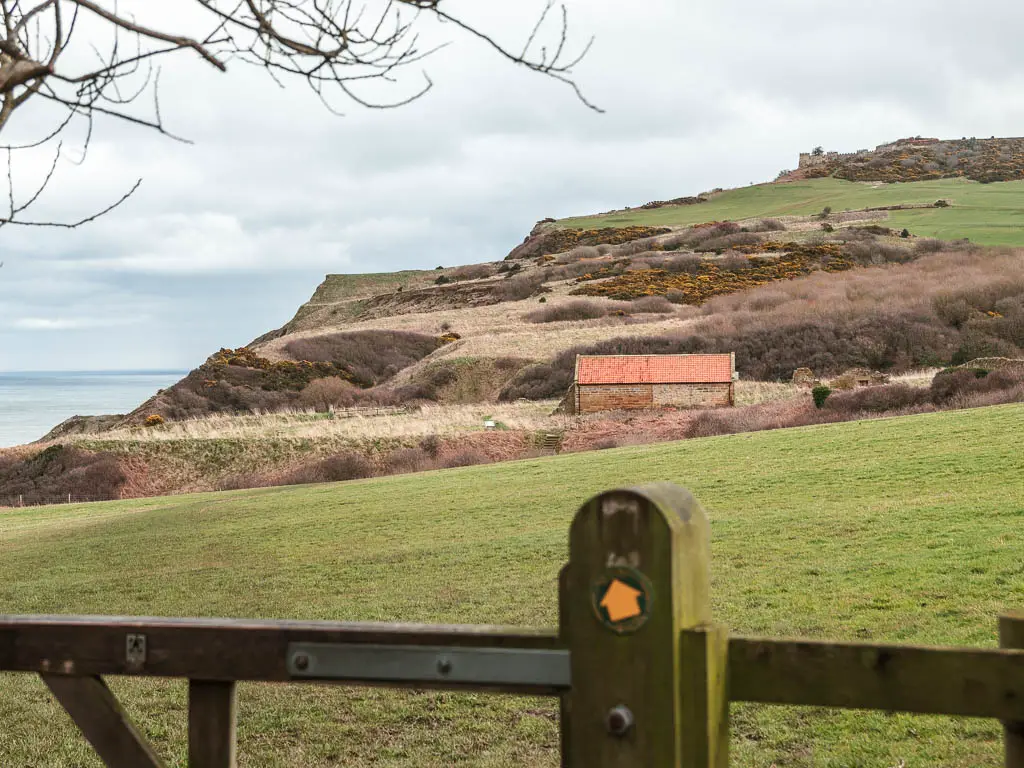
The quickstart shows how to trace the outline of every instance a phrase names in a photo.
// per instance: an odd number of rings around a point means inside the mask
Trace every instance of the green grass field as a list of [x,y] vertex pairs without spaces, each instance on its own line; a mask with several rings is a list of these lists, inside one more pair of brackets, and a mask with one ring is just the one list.
[[754,217],[814,214],[829,206],[835,211],[915,203],[933,203],[940,198],[949,200],[953,207],[890,212],[889,226],[907,228],[917,235],[951,239],[967,238],[976,243],[988,245],[1024,245],[1024,181],[986,184],[957,179],[924,182],[874,185],[828,178],[781,184],[763,184],[727,191],[702,204],[690,206],[673,206],[647,210],[640,209],[601,216],[590,216],[559,220],[558,225],[590,228],[608,226],[647,225],[686,225],[715,220],[736,220]]
[[[713,592],[716,617],[737,633],[995,647],[997,614],[1024,605],[1024,570],[1020,534],[1024,518],[1024,406],[1017,405],[636,447],[350,483],[0,512],[0,610],[6,613],[89,613],[555,625],[557,573],[566,556],[567,527],[578,504],[599,491],[652,480],[671,480],[692,489],[709,511],[713,534]],[[524,698],[305,686],[242,685],[240,697],[240,746],[242,766],[557,766],[557,719],[553,701]],[[1000,727],[995,722],[837,711],[733,705],[734,766],[954,766],[1001,765]],[[0,766],[98,766],[70,722],[32,676],[0,677]],[[187,690],[183,682],[115,680],[113,686],[169,764],[183,766]]]

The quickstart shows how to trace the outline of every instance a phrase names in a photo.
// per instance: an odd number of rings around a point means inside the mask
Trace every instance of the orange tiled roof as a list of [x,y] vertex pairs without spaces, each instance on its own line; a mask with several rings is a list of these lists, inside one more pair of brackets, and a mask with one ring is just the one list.
[[664,384],[687,383],[726,383],[732,381],[732,360],[730,354],[693,354],[689,355],[585,356],[578,357],[577,384]]

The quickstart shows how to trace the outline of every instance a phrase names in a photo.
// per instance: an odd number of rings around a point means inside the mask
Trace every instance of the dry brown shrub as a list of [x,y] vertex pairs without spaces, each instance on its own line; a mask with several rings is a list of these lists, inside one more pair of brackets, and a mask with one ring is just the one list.
[[500,301],[519,301],[533,296],[545,281],[545,276],[538,272],[525,275],[520,275],[500,281],[493,289],[493,294]]
[[737,272],[751,268],[751,262],[749,256],[744,254],[732,251],[727,251],[719,261],[719,266],[724,270],[732,272]]
[[360,389],[349,382],[337,377],[331,377],[313,381],[299,393],[298,401],[299,407],[311,408],[319,412],[326,412],[333,408],[350,408],[356,405],[362,398]]
[[579,321],[604,317],[609,312],[607,307],[595,301],[577,300],[564,303],[550,305],[525,315],[524,319],[532,323],[544,323],[568,321]]
[[739,233],[710,238],[704,241],[695,246],[696,250],[704,252],[717,251],[723,251],[741,246],[746,246],[755,245],[761,242],[762,238],[755,233],[749,232],[737,232]]
[[22,504],[30,505],[66,502],[69,496],[80,501],[117,499],[128,478],[117,457],[110,453],[84,450],[73,446],[54,445],[36,453],[22,452],[5,452],[0,455],[0,504]]
[[383,474],[403,474],[424,471],[435,466],[434,461],[423,448],[417,447],[398,449],[389,453],[384,462]]
[[930,387],[929,394],[932,401],[939,405],[950,403],[956,399],[976,395],[987,395],[1000,392],[1011,392],[1024,386],[1024,373],[1008,369],[988,372],[972,369],[961,369],[941,373],[935,376]]
[[419,447],[429,458],[433,459],[437,457],[442,446],[441,439],[436,435],[430,435],[421,439],[419,443]]
[[380,330],[365,330],[352,332],[334,333],[299,338],[286,343],[284,349],[293,359],[298,360],[331,362],[345,367],[363,387],[381,383],[435,351],[441,345],[437,337],[402,331]]
[[491,277],[496,274],[497,270],[496,266],[489,264],[476,264],[457,267],[449,272],[448,276],[457,281],[473,280]]
[[[830,376],[856,366],[895,372],[932,367],[985,356],[1023,357],[1024,351],[1015,339],[1024,342],[1024,311],[1016,310],[1016,297],[1024,298],[1024,251],[997,250],[934,254],[909,263],[831,274],[821,273],[712,299],[703,306],[704,319],[687,329],[685,335],[619,338],[567,350],[550,362],[524,370],[502,393],[502,399],[561,397],[571,382],[575,354],[663,354],[709,352],[736,352],[738,370],[746,379],[786,380],[796,368],[809,366],[820,376]],[[962,330],[950,328],[936,314],[932,300],[941,293],[951,293],[950,286],[957,286],[952,293],[980,311]],[[987,314],[1000,301],[1007,311],[1001,318]]]
[[931,396],[927,389],[898,383],[881,386],[870,386],[847,392],[835,392],[824,402],[825,410],[852,413],[874,412],[881,413],[920,406],[930,402]]
[[556,267],[548,268],[545,272],[544,278],[546,282],[554,282],[578,278],[593,272],[607,265],[611,262],[601,262],[597,263],[586,261],[584,262],[576,262]]
[[373,465],[367,458],[360,454],[350,451],[337,454],[318,461],[307,463],[293,469],[281,475],[280,482],[274,484],[289,485],[346,481],[371,477],[375,474]]
[[942,251],[946,245],[942,240],[927,238],[923,238],[916,241],[913,246],[916,253],[920,255],[935,253]]
[[638,314],[670,314],[675,312],[676,308],[668,298],[659,296],[649,296],[633,300],[630,304],[630,312]]
[[480,450],[473,448],[467,448],[439,459],[441,468],[453,468],[479,465],[492,463],[492,460]]
[[565,259],[564,263],[569,263],[573,261],[578,261],[584,259],[594,259],[602,254],[599,250],[599,246],[579,246],[571,250],[563,255]]

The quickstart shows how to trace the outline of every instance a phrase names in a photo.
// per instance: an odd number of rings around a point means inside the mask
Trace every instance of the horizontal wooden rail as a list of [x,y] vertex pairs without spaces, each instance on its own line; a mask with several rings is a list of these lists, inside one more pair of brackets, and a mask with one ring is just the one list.
[[807,641],[791,641],[730,637],[728,655],[730,700],[781,704],[864,709],[1020,720],[1024,719],[1024,651],[992,649],[944,648]]
[[[426,651],[448,648],[477,652],[467,661],[519,668],[557,664],[560,659],[530,652],[553,651],[567,652],[553,631],[480,626],[109,617],[99,616],[0,616],[0,670],[78,676],[137,675],[215,681],[296,681],[311,680],[532,693],[558,695],[572,686],[555,673],[550,684],[511,682],[517,673],[493,676],[489,670],[476,682],[458,673],[432,675],[420,657]],[[1006,721],[1024,721],[1024,650],[927,647],[730,637],[728,643],[728,687],[730,700],[776,704],[850,708],[994,718]],[[336,657],[404,659],[401,648],[412,650],[410,672],[390,671],[375,680],[368,660],[329,674],[295,669],[295,651],[320,646]],[[524,652],[522,658],[491,653],[495,649]],[[131,654],[130,643],[145,645]],[[699,635],[706,630],[684,630]],[[456,661],[467,657],[451,654]]]
[[[555,632],[487,626],[458,626],[401,624],[110,617],[98,616],[0,616],[0,671],[28,672],[82,676],[133,675],[186,678],[209,681],[299,681],[310,677],[289,667],[295,648],[307,645],[371,646],[494,649],[533,651],[562,649]],[[412,675],[407,682],[390,678],[380,681],[394,687],[403,685],[553,695],[563,692],[566,684],[545,685],[487,681],[476,684],[455,676],[450,680],[430,681]],[[354,678],[348,682],[374,682],[363,678]]]

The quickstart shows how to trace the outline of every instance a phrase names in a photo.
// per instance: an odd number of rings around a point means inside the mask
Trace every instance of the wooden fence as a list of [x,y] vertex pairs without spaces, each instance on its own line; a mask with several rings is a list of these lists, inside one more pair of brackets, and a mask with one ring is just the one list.
[[692,495],[674,485],[660,484],[604,493],[582,506],[569,533],[569,561],[560,573],[558,631],[511,630],[502,628],[312,622],[50,616],[0,616],[0,671],[39,674],[105,762],[113,768],[153,767],[163,763],[130,722],[102,678],[113,675],[189,678],[189,765],[193,768],[225,768],[236,765],[236,681],[317,682],[550,695],[561,701],[562,765],[574,768],[724,768],[728,763],[729,701],[741,701],[995,718],[1004,721],[1006,768],[1024,768],[1024,649],[1024,613],[1000,619],[1001,649],[966,649],[732,637],[711,619],[709,595],[709,524]]

